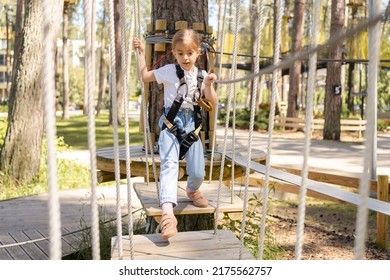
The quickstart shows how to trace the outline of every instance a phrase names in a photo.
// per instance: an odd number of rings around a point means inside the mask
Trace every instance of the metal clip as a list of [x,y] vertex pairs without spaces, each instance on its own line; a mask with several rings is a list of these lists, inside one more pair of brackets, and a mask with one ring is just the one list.
[[196,103],[200,106],[208,111],[210,111],[214,108],[213,107],[210,101],[207,99],[203,97]]

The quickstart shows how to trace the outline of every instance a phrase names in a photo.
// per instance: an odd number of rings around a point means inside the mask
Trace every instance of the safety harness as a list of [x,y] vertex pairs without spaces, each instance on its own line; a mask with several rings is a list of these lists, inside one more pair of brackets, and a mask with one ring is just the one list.
[[[204,78],[201,70],[198,71],[197,80],[197,89],[199,93],[199,97],[197,101],[195,93],[193,98],[192,103],[194,107],[194,113],[195,129],[187,134],[184,130],[179,130],[174,122],[174,120],[188,92],[188,86],[185,79],[185,75],[183,70],[178,63],[176,66],[176,74],[179,79],[180,83],[177,92],[176,97],[169,110],[166,116],[164,116],[164,123],[162,129],[166,128],[177,138],[180,145],[180,149],[179,160],[183,159],[185,155],[193,143],[199,140],[199,134],[202,127],[202,123],[201,108],[202,107],[209,111],[212,109],[212,106],[208,100],[204,97],[202,97],[201,86]],[[183,94],[180,90],[183,86],[187,87],[184,93],[185,96],[183,98]]]

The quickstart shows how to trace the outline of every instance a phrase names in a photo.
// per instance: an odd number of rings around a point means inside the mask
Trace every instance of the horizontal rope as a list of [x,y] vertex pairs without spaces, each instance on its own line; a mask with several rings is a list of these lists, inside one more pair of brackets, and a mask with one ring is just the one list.
[[350,29],[343,33],[336,35],[328,40],[325,44],[314,47],[290,57],[278,64],[269,66],[261,70],[257,73],[253,73],[249,75],[240,78],[228,80],[217,80],[216,83],[223,84],[227,84],[236,83],[240,82],[254,79],[255,77],[259,77],[265,74],[269,74],[278,69],[283,69],[288,67],[298,60],[303,60],[304,58],[321,50],[334,45],[340,41],[351,37],[361,32],[374,25],[383,19],[382,15],[374,18],[366,23],[359,24],[357,27]]

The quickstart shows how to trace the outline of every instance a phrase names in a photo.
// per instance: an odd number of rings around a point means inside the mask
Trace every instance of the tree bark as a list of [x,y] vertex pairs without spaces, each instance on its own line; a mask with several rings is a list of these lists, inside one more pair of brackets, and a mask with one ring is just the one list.
[[[325,120],[323,134],[323,139],[334,140],[340,140],[340,123],[342,99],[341,94],[336,94],[336,88],[341,86],[341,62],[337,61],[329,61],[327,67],[326,87],[325,102]],[[345,0],[340,1],[336,0],[332,0],[332,11],[330,33],[330,37],[341,32],[344,26],[345,8]],[[328,56],[330,60],[334,59],[337,60],[342,58],[342,52],[343,42],[341,41],[335,45],[330,47]]]
[[[122,79],[123,73],[122,68],[121,41],[120,13],[119,12],[120,5],[119,4],[119,0],[114,0],[114,11],[115,33],[115,47],[116,55],[115,53],[116,65],[116,84],[117,104],[118,120],[118,124],[122,124],[124,109],[124,95],[122,83]],[[112,107],[110,107],[109,124],[112,124]]]
[[[289,87],[288,102],[287,117],[298,117],[298,95],[300,90],[301,78],[301,70],[302,64],[300,60],[294,62],[290,68],[289,75]],[[292,31],[292,55],[301,52],[302,48],[303,33],[304,25],[304,15],[306,0],[296,0],[294,7],[294,15]]]
[[[251,3],[250,15],[251,17],[251,54],[254,54],[258,40],[260,40],[260,38],[258,38],[257,29],[258,26],[260,21],[259,14],[257,9],[259,5],[259,0],[252,0]],[[250,80],[249,82],[248,80],[248,87],[249,89],[246,100],[246,107],[251,108],[252,101],[255,93],[253,89],[254,89],[254,80]],[[255,70],[255,60],[253,56],[251,59],[251,66],[252,74]],[[257,107],[256,110],[257,112]]]
[[62,105],[63,112],[63,117],[62,115],[63,120],[68,120],[69,118],[69,110],[68,112],[69,104],[69,62],[68,39],[68,25],[69,21],[68,10],[68,4],[64,3],[63,20],[63,107]]
[[96,115],[98,116],[100,113],[101,108],[103,104],[103,98],[106,90],[107,84],[107,56],[105,50],[105,33],[104,35],[106,23],[105,20],[107,8],[107,2],[108,1],[104,0],[103,18],[102,22],[101,39],[100,60],[99,81],[98,96],[98,100],[96,108]]
[[[41,72],[43,57],[42,51],[43,47],[42,42],[43,35],[42,16],[42,4],[40,0],[29,0],[27,2],[24,22],[20,40],[20,50],[15,58],[15,71],[12,83],[8,123],[8,125],[3,147],[0,154],[0,170],[15,180],[20,181],[27,181],[31,179],[38,173],[40,164],[43,133],[43,108],[42,104],[43,96],[41,84]],[[53,6],[53,20],[57,20],[61,18],[63,5],[61,0],[55,0]],[[58,31],[59,23],[53,22],[55,30]],[[53,53],[55,50],[55,42],[53,42]]]

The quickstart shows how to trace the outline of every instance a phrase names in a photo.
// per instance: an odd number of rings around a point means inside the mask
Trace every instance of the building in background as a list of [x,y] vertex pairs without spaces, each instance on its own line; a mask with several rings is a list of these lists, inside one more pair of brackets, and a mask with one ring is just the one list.
[[[8,39],[7,36],[7,27],[0,27],[0,104],[6,103],[8,99],[8,92],[7,88],[9,88],[11,84],[7,83],[7,77],[10,77],[12,66],[12,58],[11,41],[13,34],[9,29]],[[9,53],[7,58],[7,40],[8,41]]]

